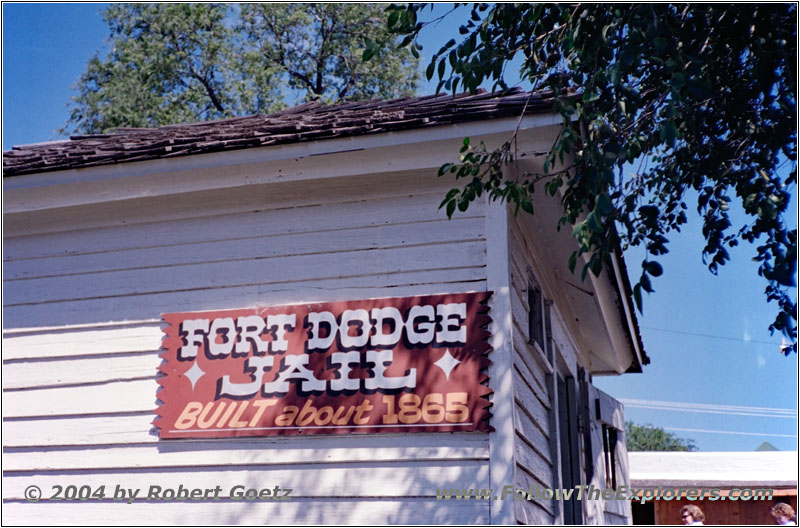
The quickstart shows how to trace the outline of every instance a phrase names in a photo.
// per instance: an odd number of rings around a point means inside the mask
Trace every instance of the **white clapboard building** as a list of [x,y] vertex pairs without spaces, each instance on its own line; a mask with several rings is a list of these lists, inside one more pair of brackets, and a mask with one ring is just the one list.
[[[3,154],[3,521],[7,524],[579,524],[631,522],[629,502],[603,499],[558,501],[543,490],[579,486],[618,487],[629,482],[622,405],[590,384],[593,376],[640,372],[646,364],[621,254],[600,275],[582,281],[566,267],[575,245],[568,230],[555,230],[560,203],[537,192],[534,216],[514,213],[504,204],[479,200],[449,221],[439,204],[455,181],[435,175],[442,164],[455,161],[464,137],[498,146],[518,130],[519,170],[535,168],[561,129],[547,94],[441,96],[334,105],[310,104],[272,115],[72,137],[68,140],[20,146]],[[489,352],[480,385],[491,390],[488,427],[483,430],[417,429],[318,434],[312,429],[260,427],[270,435],[166,437],[155,423],[165,381],[194,389],[196,373],[164,369],[165,314],[263,308],[471,293],[489,293]],[[204,334],[184,333],[184,360],[201,349]],[[254,494],[277,487],[292,490],[288,501]],[[221,412],[213,420],[247,426],[247,421]],[[503,500],[456,497],[490,490]],[[443,416],[459,420],[458,397]],[[147,498],[152,485],[176,494]],[[427,415],[446,423],[432,402]],[[449,379],[453,365],[439,366]],[[202,491],[182,498],[181,489]]]

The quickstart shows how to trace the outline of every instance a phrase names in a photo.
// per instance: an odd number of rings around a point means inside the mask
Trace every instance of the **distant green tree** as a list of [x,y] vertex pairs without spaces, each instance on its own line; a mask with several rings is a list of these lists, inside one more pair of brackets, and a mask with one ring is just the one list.
[[112,4],[102,12],[111,32],[108,55],[95,54],[75,86],[77,93],[72,99],[70,117],[62,132],[99,133],[118,127],[147,127],[275,111],[300,102],[319,100],[330,102],[344,99],[385,98],[414,94],[419,77],[417,56],[407,50],[375,62],[365,63],[361,60],[367,37],[388,36],[382,7],[369,4],[238,4],[199,3],[163,4]]
[[414,95],[419,77],[417,56],[406,50],[403,54],[383,57],[380,61],[363,62],[362,57],[368,38],[385,38],[389,33],[385,23],[383,6],[375,4],[279,4],[241,4],[241,27],[247,39],[244,63],[257,65],[266,60],[272,68],[284,74],[290,88],[306,92],[308,99],[319,99],[329,102],[346,98],[358,99],[377,98],[386,99],[400,95]]
[[649,424],[641,425],[637,425],[630,421],[627,421],[625,430],[627,451],[695,451],[696,447],[693,439],[687,439],[681,438],[674,434],[667,432],[663,429]]

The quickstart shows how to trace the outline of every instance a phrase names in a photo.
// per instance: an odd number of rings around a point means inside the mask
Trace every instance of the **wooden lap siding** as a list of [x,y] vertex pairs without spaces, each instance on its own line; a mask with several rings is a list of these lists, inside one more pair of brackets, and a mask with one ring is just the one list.
[[[557,467],[553,460],[550,416],[552,399],[547,381],[552,369],[546,357],[538,346],[531,344],[528,329],[528,291],[533,273],[533,257],[527,249],[523,232],[514,218],[510,219],[509,249],[511,272],[511,300],[513,324],[514,403],[515,443],[515,487],[527,490],[541,488],[555,488]],[[515,501],[516,521],[525,524],[553,524],[558,516],[557,506],[553,500],[535,500]]]
[[[5,232],[4,383],[4,520],[9,523],[99,523],[130,519],[137,523],[403,524],[490,523],[490,501],[436,501],[436,488],[489,487],[489,438],[487,434],[360,435],[158,442],[151,425],[156,398],[161,313],[450,292],[486,290],[485,205],[475,203],[468,213],[448,221],[438,207],[445,190],[395,178],[373,181],[369,187],[350,188],[346,179],[317,183],[293,193],[254,187],[249,194],[233,190],[128,200],[102,207],[44,212],[38,222]],[[22,493],[34,483],[49,497],[53,485],[105,485],[108,498],[117,484],[146,493],[149,486],[223,488],[223,500],[180,503],[93,501],[27,503]],[[257,488],[293,488],[291,502],[233,501],[227,493],[233,485]],[[518,398],[535,399],[540,387],[531,387]],[[528,434],[534,445],[544,441],[541,435]]]
[[[537,286],[549,303],[545,283],[553,280],[546,267],[553,265],[534,240],[536,235],[528,231],[531,225],[509,215],[509,250],[511,273],[511,303],[513,318],[513,366],[515,447],[515,488],[563,488],[565,479],[561,474],[561,442],[557,436],[560,427],[565,427],[566,423],[557,423],[553,407],[556,402],[553,363],[547,355],[554,354],[562,358],[567,371],[560,373],[577,379],[581,361],[575,344],[558,305],[550,305],[546,346],[554,350],[546,351],[532,342],[528,324],[529,304],[528,288]],[[602,425],[594,415],[595,399],[602,398],[605,406],[611,406],[615,409],[613,426],[624,430],[621,405],[589,384],[589,439],[584,435],[585,425],[579,427],[577,442],[581,485],[592,484],[601,489],[605,487],[602,438],[600,432]],[[515,500],[515,520],[522,524],[560,524],[564,522],[564,504],[553,500]],[[585,524],[625,524],[630,516],[630,504],[617,501],[585,500],[579,502]],[[628,460],[624,449],[624,437],[621,432],[617,448],[620,465]],[[618,471],[620,484],[627,484],[627,467]],[[592,457],[593,475],[586,475],[587,457]]]

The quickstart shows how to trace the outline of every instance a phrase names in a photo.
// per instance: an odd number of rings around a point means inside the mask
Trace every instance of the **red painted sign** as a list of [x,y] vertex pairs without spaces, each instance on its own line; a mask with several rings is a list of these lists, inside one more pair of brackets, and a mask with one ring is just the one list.
[[379,299],[222,311],[164,314],[166,324],[158,397],[161,403],[156,412],[160,438],[187,438],[313,434],[451,431],[489,431],[488,375],[488,292]]

